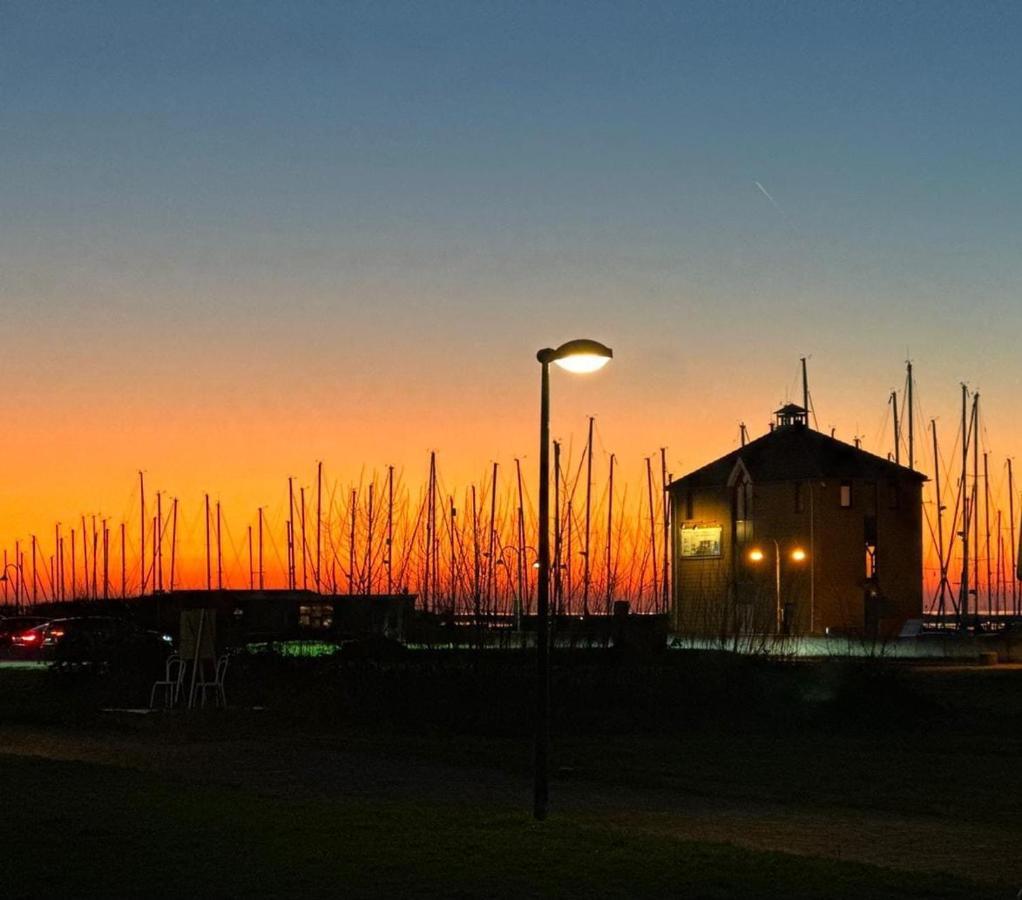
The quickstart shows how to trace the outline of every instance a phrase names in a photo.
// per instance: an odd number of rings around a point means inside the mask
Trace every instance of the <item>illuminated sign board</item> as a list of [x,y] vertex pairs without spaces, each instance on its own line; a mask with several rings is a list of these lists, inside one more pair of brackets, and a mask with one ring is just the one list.
[[681,526],[681,557],[694,559],[717,558],[722,557],[722,525],[698,525],[696,526]]

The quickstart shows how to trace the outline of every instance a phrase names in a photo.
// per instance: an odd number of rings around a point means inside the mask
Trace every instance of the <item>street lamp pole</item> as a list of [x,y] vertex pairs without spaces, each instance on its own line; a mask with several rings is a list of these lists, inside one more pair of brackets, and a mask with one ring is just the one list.
[[539,558],[536,642],[537,646],[536,725],[534,758],[534,817],[541,821],[547,817],[549,792],[548,787],[550,707],[548,622],[549,604],[549,564],[550,558],[549,535],[549,367],[554,351],[543,350],[536,355],[541,365],[540,440],[539,464],[540,468],[538,554]]
[[15,605],[16,611],[20,612],[20,597],[24,583],[20,567],[14,563],[7,563],[4,567],[0,578],[0,582],[5,584],[10,580],[7,574],[7,569],[13,569],[15,574]]
[[537,661],[535,742],[534,753],[534,817],[541,821],[547,817],[549,800],[550,673],[549,660],[549,608],[550,566],[549,513],[549,424],[550,412],[549,369],[551,362],[575,373],[593,372],[603,367],[613,354],[609,348],[595,341],[583,339],[566,342],[556,349],[544,348],[536,354],[541,367],[540,437],[539,473],[537,622],[536,635]]

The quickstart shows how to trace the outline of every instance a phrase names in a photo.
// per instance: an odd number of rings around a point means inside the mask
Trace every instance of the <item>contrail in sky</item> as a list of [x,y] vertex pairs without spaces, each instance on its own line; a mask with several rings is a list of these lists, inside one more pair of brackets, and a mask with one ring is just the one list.
[[753,182],[758,189],[768,200],[777,211],[783,215],[783,211],[779,205],[772,196],[758,180]]

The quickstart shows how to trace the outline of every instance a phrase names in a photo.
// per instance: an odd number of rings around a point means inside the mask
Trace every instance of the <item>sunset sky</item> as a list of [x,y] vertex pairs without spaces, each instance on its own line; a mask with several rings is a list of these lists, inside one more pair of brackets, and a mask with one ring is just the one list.
[[449,481],[463,484],[523,456],[535,478],[540,348],[584,335],[613,346],[615,361],[595,377],[554,376],[554,435],[580,448],[589,414],[597,415],[600,455],[614,450],[628,479],[640,479],[644,457],[665,446],[675,476],[734,448],[741,419],[758,435],[781,400],[800,397],[798,358],[807,355],[819,426],[885,454],[891,445],[885,405],[910,355],[917,370],[920,421],[936,416],[951,449],[961,380],[982,392],[987,444],[997,476],[1022,439],[1018,416],[1022,362],[1022,54],[1022,6],[1009,3],[306,3],[0,2],[0,413],[0,545],[87,514],[127,515],[138,471],[196,511],[207,489],[244,520],[261,504],[279,504],[290,474],[309,484],[318,458],[342,485],[393,463],[417,484],[434,449]]

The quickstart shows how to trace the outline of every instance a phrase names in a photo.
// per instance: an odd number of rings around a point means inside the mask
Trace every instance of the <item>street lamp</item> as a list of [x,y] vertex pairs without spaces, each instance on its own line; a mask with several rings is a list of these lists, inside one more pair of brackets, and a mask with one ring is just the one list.
[[24,582],[20,567],[13,563],[7,563],[4,567],[0,579],[0,583],[6,584],[10,579],[7,574],[7,569],[13,569],[15,574],[15,601],[16,609],[20,611],[20,595],[24,586]]
[[[775,613],[776,623],[775,627],[778,634],[782,632],[783,616],[783,610],[781,598],[781,551],[780,544],[776,539],[772,539],[775,551],[774,557],[775,563],[775,598],[776,606]],[[803,563],[808,557],[807,553],[801,546],[796,546],[790,551],[789,556],[792,562]],[[756,563],[762,562],[765,557],[763,550],[757,547],[749,551],[748,558],[751,562]]]
[[549,367],[552,362],[570,372],[581,374],[594,372],[602,368],[613,356],[612,349],[594,340],[580,339],[567,342],[555,349],[545,348],[536,353],[541,366],[541,412],[540,419],[538,580],[536,644],[537,648],[536,723],[534,762],[534,818],[544,821],[548,810],[548,761],[550,713],[549,692],[549,656],[548,633],[550,554],[549,531],[549,425],[550,411],[549,388]]

